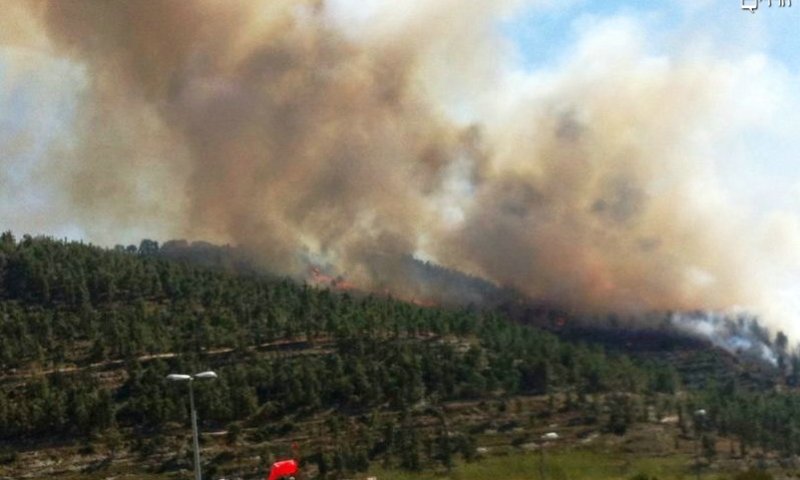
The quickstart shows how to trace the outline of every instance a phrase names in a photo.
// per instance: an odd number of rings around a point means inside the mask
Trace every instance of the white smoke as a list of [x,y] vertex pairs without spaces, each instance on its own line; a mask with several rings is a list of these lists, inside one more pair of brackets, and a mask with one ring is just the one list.
[[679,330],[698,337],[706,339],[715,346],[736,355],[747,356],[765,361],[773,365],[778,365],[779,354],[775,350],[769,337],[769,332],[759,325],[757,319],[746,313],[740,311],[732,310],[728,312],[701,311],[686,313],[673,313],[669,319],[671,325]]

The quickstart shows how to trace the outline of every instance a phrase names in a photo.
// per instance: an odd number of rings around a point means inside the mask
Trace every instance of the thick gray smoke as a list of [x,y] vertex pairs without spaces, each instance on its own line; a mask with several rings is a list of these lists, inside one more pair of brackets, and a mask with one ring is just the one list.
[[[340,3],[318,0],[149,2],[64,0],[10,5],[0,40],[6,47],[37,52],[32,58],[66,61],[77,70],[71,84],[78,92],[73,121],[48,158],[53,159],[41,188],[54,198],[53,217],[67,215],[93,239],[113,241],[117,231],[148,226],[164,235],[234,243],[252,250],[266,266],[284,273],[306,273],[309,262],[336,266],[336,273],[365,288],[389,288],[401,294],[435,297],[435,292],[405,292],[408,255],[419,255],[577,311],[725,308],[734,305],[774,307],[769,270],[776,263],[759,249],[783,240],[753,234],[753,225],[737,215],[737,206],[720,190],[713,149],[719,113],[736,67],[695,58],[652,58],[638,49],[635,29],[624,23],[590,28],[569,57],[545,76],[523,79],[508,74],[506,48],[494,26],[517,2],[474,1],[404,2],[400,8],[377,2],[360,18]],[[794,217],[777,221],[781,232],[797,231]]]

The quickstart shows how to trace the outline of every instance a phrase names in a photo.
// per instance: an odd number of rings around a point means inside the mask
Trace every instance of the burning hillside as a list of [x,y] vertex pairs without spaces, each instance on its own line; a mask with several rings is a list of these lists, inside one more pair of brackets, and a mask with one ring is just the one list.
[[312,285],[320,286],[326,288],[330,288],[337,291],[345,291],[355,289],[355,285],[349,282],[341,276],[335,277],[325,273],[317,266],[310,266],[308,272],[308,279]]
[[628,352],[664,352],[676,349],[693,351],[713,347],[724,351],[736,358],[765,364],[785,370],[790,353],[798,353],[798,348],[790,345],[788,337],[781,331],[771,331],[759,318],[741,310],[664,312],[654,311],[632,315],[583,315],[520,298],[516,302],[503,304],[499,308],[511,318],[555,332],[563,337],[598,343]]
[[[518,292],[497,286],[488,281],[407,256],[395,262],[407,270],[394,278],[407,278],[409,283],[383,286],[382,291],[356,284],[341,275],[333,275],[334,267],[310,264],[304,274],[295,279],[319,289],[360,294],[375,293],[425,307],[473,307],[481,309],[498,309],[514,320],[556,332],[563,336],[598,342],[630,351],[668,351],[679,345],[684,349],[695,350],[713,346],[738,357],[784,367],[791,349],[784,333],[779,331],[775,336],[756,317],[742,310],[719,311],[647,312],[631,315],[587,315],[574,311],[568,311],[540,300],[529,298]],[[170,241],[159,247],[155,242],[144,240],[138,251],[207,267],[242,273],[253,272],[252,259],[245,250],[202,242]],[[263,270],[255,270],[258,274],[273,273]]]

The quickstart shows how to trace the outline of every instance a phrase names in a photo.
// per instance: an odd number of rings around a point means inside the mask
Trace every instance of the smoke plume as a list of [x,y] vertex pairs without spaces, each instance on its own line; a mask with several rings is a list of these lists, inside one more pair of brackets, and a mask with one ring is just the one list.
[[[52,218],[69,217],[93,241],[114,241],[120,231],[145,228],[165,238],[186,237],[234,243],[256,253],[265,266],[287,274],[304,274],[310,262],[334,266],[337,274],[365,288],[404,290],[408,255],[417,255],[576,311],[643,311],[655,309],[718,309],[738,305],[775,308],[771,268],[788,257],[772,246],[798,230],[796,217],[771,219],[780,236],[762,235],[721,183],[715,145],[727,138],[718,125],[741,66],[696,55],[651,56],[644,51],[641,31],[625,20],[588,25],[566,59],[541,74],[526,76],[509,72],[514,53],[497,32],[496,23],[521,2],[408,1],[399,6],[365,1],[356,13],[348,2],[316,0],[149,2],[64,0],[15,4],[0,44],[33,62],[68,62],[72,69],[68,80],[77,94],[70,124],[49,147],[43,180],[36,184],[53,201]],[[406,292],[416,298],[436,292]]]

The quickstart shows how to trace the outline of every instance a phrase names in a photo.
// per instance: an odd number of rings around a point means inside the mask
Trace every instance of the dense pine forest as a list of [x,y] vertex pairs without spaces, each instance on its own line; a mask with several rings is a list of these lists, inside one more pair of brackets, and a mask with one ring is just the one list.
[[[21,463],[17,451],[52,441],[103,445],[111,458],[126,448],[145,458],[168,449],[166,438],[187,433],[188,405],[182,387],[164,381],[168,372],[192,373],[211,368],[219,373],[219,379],[197,385],[197,405],[204,430],[223,432],[229,445],[246,445],[266,462],[291,442],[297,442],[315,475],[332,478],[367,469],[373,464],[410,470],[451,468],[454,461],[472,461],[480,454],[482,433],[491,429],[509,432],[511,444],[519,446],[536,440],[535,432],[549,428],[555,415],[570,413],[572,425],[610,435],[624,435],[632,425],[674,417],[680,436],[701,440],[706,458],[717,456],[716,437],[730,438],[738,456],[755,449],[787,456],[800,454],[800,399],[791,393],[792,365],[797,358],[788,354],[767,380],[768,388],[755,389],[739,374],[693,386],[671,360],[654,356],[644,358],[607,350],[599,343],[560,340],[556,335],[512,321],[491,309],[421,307],[384,296],[329,290],[263,274],[245,273],[164,258],[155,241],[111,249],[41,237],[17,239],[9,231],[0,236],[0,440],[3,464]],[[179,455],[147,467],[160,471],[185,467],[187,459]],[[473,406],[470,414],[457,413],[459,404]],[[235,461],[217,456],[214,463],[223,466]],[[694,413],[702,407],[706,413],[700,421]]]

